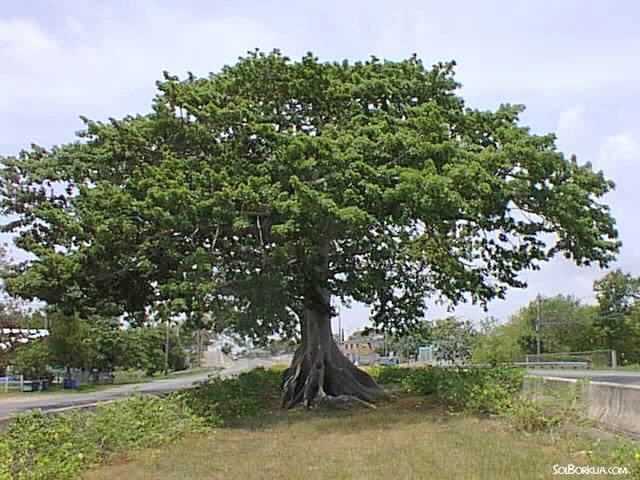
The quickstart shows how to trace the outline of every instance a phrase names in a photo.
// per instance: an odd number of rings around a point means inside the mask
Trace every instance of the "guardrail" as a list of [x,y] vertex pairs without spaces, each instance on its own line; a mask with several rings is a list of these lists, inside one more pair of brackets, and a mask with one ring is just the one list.
[[479,364],[457,365],[444,365],[430,364],[422,362],[415,362],[411,364],[407,364],[407,366],[427,366],[448,369],[446,368],[457,369],[461,368],[465,369],[469,368],[473,369],[492,368],[496,366],[503,367],[537,368],[548,368],[552,369],[569,368],[584,368],[588,369],[592,368],[591,362],[582,361],[578,362],[529,362],[523,361],[521,362],[503,362],[496,364]]
[[588,369],[592,367],[591,362],[585,361],[576,361],[572,362],[568,361],[558,361],[556,362],[550,361],[548,362],[513,362],[512,365],[521,367],[532,368],[584,368]]

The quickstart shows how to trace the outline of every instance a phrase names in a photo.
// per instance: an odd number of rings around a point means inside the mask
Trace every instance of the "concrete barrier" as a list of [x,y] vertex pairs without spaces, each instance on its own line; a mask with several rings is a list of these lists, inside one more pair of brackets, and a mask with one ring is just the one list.
[[624,385],[601,382],[591,382],[585,386],[584,403],[587,410],[587,416],[610,428],[640,437],[640,387],[633,385]]
[[640,438],[640,386],[634,385],[624,385],[606,382],[579,381],[574,379],[555,377],[537,377],[529,376],[524,388],[535,390],[535,385],[539,383],[540,379],[544,379],[544,385],[554,388],[572,387],[578,386],[578,400],[581,405],[580,410],[585,417],[594,421],[606,428],[614,431]]

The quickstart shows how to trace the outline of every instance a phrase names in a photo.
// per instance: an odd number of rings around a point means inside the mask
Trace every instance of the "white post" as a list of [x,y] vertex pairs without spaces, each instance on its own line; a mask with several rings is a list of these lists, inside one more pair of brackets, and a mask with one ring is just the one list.
[[612,368],[616,368],[617,367],[617,363],[616,350],[611,350],[611,366]]
[[20,391],[23,391],[24,389],[24,375],[21,374],[20,377]]
[[9,390],[9,378],[8,373],[5,377],[5,392],[8,392]]

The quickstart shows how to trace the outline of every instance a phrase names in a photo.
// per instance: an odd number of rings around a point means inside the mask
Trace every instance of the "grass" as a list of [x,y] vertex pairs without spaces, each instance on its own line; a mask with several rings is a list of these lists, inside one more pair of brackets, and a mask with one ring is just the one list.
[[630,364],[621,366],[617,366],[615,369],[608,367],[606,368],[612,370],[633,371],[640,371],[640,364],[636,363],[632,364]]
[[208,435],[192,435],[163,448],[143,451],[87,473],[84,480],[141,479],[226,479],[362,479],[383,478],[406,479],[432,478],[437,479],[545,479],[553,477],[553,465],[588,465],[586,454],[570,454],[565,446],[546,435],[525,435],[510,430],[504,423],[485,418],[451,415],[424,397],[404,397],[373,410],[323,411],[283,411],[276,408],[257,417],[237,421]]
[[64,389],[59,383],[54,385],[50,385],[48,389],[44,391],[24,392],[13,389],[6,392],[4,390],[0,392],[0,400],[6,399],[7,400],[17,398],[36,398],[44,395],[59,394],[87,393],[105,390],[115,387],[112,385],[82,385],[75,389]]
[[157,380],[176,378],[184,376],[196,375],[215,371],[217,368],[207,367],[195,367],[197,368],[188,369],[180,371],[172,372],[168,374],[160,373],[150,376],[141,371],[116,371],[114,374],[114,385],[132,384],[149,382]]
[[106,390],[123,385],[145,383],[160,380],[178,378],[186,376],[197,375],[216,371],[216,368],[204,367],[195,368],[171,373],[167,375],[161,374],[151,376],[132,374],[129,372],[115,372],[114,384],[86,385],[81,385],[74,389],[65,389],[59,384],[50,385],[48,389],[44,391],[30,392],[23,392],[16,389],[12,389],[6,392],[2,388],[0,391],[0,401],[18,398],[34,398],[45,395],[56,394],[65,394],[88,393]]

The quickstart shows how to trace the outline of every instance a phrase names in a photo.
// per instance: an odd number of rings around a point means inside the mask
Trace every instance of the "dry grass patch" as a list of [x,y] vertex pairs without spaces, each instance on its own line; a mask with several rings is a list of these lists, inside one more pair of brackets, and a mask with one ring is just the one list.
[[305,412],[276,410],[258,418],[221,429],[208,436],[191,436],[164,448],[146,452],[87,473],[85,480],[200,479],[373,479],[382,478],[405,479],[547,479],[553,477],[553,465],[586,464],[585,457],[573,458],[544,436],[527,437],[509,430],[502,423],[463,416],[451,416],[422,398],[403,398],[374,410],[326,411]]

